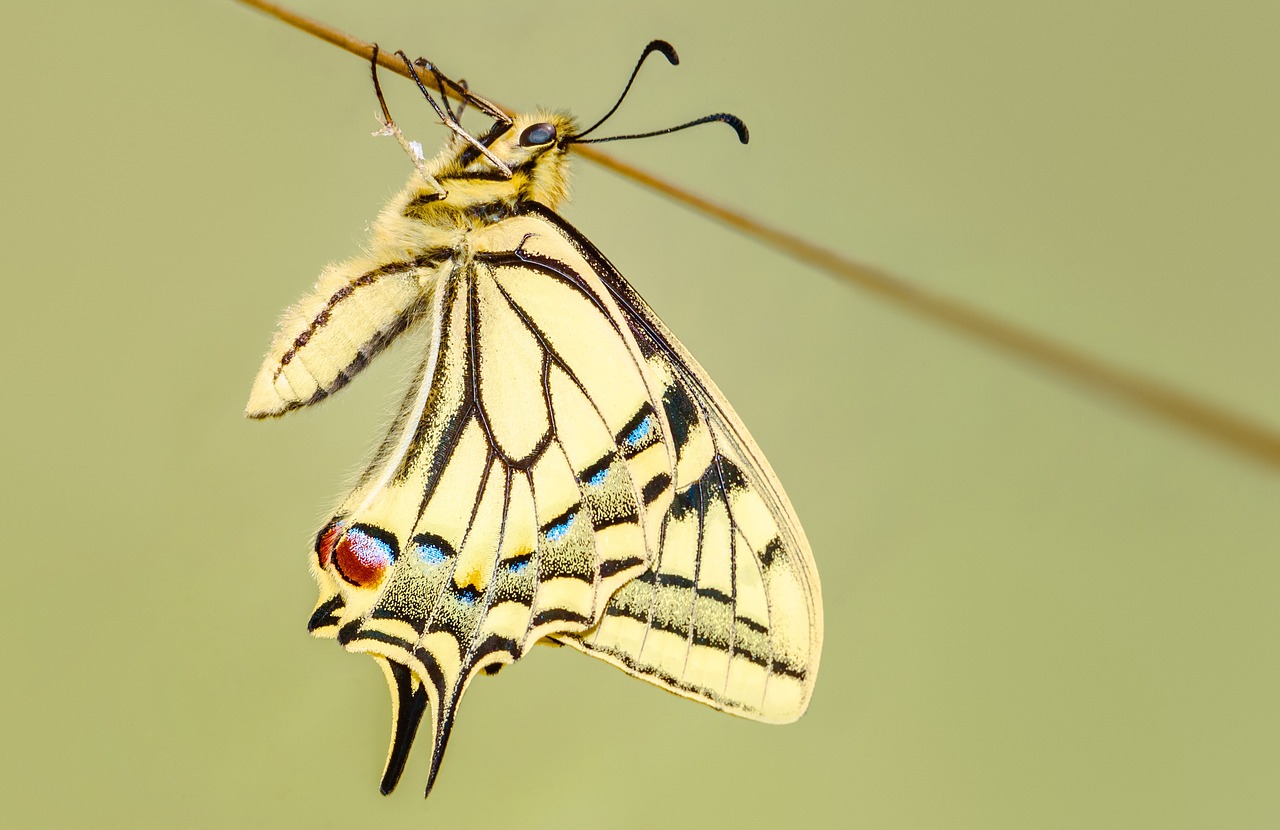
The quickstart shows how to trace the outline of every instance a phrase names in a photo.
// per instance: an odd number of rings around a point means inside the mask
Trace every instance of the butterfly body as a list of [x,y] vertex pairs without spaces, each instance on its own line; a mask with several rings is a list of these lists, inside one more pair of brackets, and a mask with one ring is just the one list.
[[567,116],[536,112],[496,127],[485,137],[486,154],[458,141],[422,169],[375,221],[367,254],[324,270],[314,292],[287,313],[250,396],[248,415],[267,418],[317,401],[341,388],[400,332],[419,326],[429,341],[415,382],[373,461],[316,539],[311,567],[322,591],[309,630],[376,658],[392,688],[394,732],[382,789],[394,788],[422,717],[429,713],[434,738],[429,789],[438,769],[460,697],[472,678],[519,659],[537,642],[550,640],[576,648],[668,690],[753,719],[786,723],[804,712],[815,679],[821,640],[821,602],[810,550],[787,499],[747,431],[699,366],[595,247],[553,211],[566,194],[566,155],[575,126]]
[[[344,385],[365,363],[351,367],[349,361],[367,361],[402,330],[407,306],[422,301],[421,291],[430,291],[441,272],[468,267],[473,235],[511,216],[521,202],[538,202],[553,208],[567,195],[566,148],[553,146],[521,147],[519,137],[531,124],[552,123],[560,134],[571,134],[572,122],[567,116],[541,113],[521,117],[512,126],[512,138],[494,142],[489,150],[509,164],[513,175],[508,179],[484,156],[468,151],[472,148],[451,144],[387,204],[372,226],[366,255],[330,267],[323,272],[315,290],[285,314],[278,337],[254,384],[245,413],[252,418],[272,417],[321,399]],[[341,303],[360,312],[344,316],[342,326],[330,328],[325,313]],[[361,322],[375,328],[341,337],[343,330]],[[303,347],[309,352],[307,366],[292,364]],[[365,280],[357,285],[349,276],[358,272]],[[293,341],[287,341],[283,333],[296,331]],[[417,283],[402,276],[411,269]]]

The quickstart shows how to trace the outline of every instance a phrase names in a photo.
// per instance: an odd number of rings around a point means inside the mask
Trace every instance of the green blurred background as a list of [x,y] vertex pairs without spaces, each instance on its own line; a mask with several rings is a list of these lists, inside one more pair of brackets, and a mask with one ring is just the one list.
[[[11,8],[4,61],[5,398],[3,499],[12,521],[5,580],[0,822],[11,827],[494,827],[1259,828],[1280,826],[1280,477],[1270,468],[895,309],[598,169],[580,164],[567,216],[609,255],[713,374],[771,458],[806,526],[823,577],[827,629],[822,671],[809,713],[792,727],[757,726],[672,697],[573,652],[545,649],[468,692],[436,792],[424,803],[425,752],[417,752],[395,797],[376,793],[389,727],[387,691],[374,663],[304,633],[316,592],[306,568],[309,540],[383,426],[415,357],[412,344],[396,349],[332,402],[269,424],[246,422],[240,411],[278,315],[328,262],[348,256],[409,168],[393,141],[372,139],[375,105],[361,61],[231,2],[77,2]],[[594,118],[612,102],[643,43],[660,35],[680,48],[682,67],[650,66],[613,127],[641,130],[724,109],[746,118],[754,140],[743,149],[720,127],[613,147],[619,156],[747,213],[1280,429],[1280,114],[1280,7],[1274,2],[827,2],[462,3],[295,0],[294,7],[366,38],[428,56],[487,95],[518,109],[542,103]],[[407,133],[432,147],[444,138],[406,82],[387,76],[392,105]]]

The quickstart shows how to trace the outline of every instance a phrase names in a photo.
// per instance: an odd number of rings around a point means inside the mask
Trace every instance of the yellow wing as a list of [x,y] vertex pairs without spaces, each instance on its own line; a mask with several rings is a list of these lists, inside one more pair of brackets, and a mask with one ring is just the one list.
[[804,711],[815,679],[821,639],[821,602],[810,550],[789,504],[748,433],[699,367],[592,245],[548,209],[526,202],[515,215],[469,235],[466,263],[439,274],[424,316],[431,339],[417,382],[374,462],[317,538],[314,567],[322,594],[309,628],[380,661],[394,700],[393,735],[382,786],[386,792],[396,785],[421,718],[429,712],[434,741],[428,792],[439,768],[459,701],[472,676],[516,660],[546,637],[604,659],[645,680],[735,714],[772,722],[792,721]]
[[792,722],[805,712],[816,679],[822,640],[822,608],[818,576],[806,537],[783,490],[755,442],[712,381],[642,299],[585,238],[554,213],[535,207],[530,212],[584,255],[625,316],[655,383],[663,389],[662,402],[677,455],[673,504],[661,520],[654,547],[649,551],[650,568],[616,592],[595,629],[555,638],[673,692],[751,719],[779,723]]
[[349,650],[376,656],[385,671],[395,704],[393,739],[382,784],[385,792],[395,787],[421,717],[429,712],[434,737],[429,789],[439,767],[460,697],[473,675],[516,660],[543,637],[584,632],[596,625],[614,591],[648,569],[662,521],[672,502],[676,453],[658,385],[615,299],[587,260],[544,222],[515,216],[470,235],[468,264],[441,275],[425,315],[431,340],[418,380],[376,459],[317,539],[315,568],[322,595],[310,626],[318,636],[334,636]]

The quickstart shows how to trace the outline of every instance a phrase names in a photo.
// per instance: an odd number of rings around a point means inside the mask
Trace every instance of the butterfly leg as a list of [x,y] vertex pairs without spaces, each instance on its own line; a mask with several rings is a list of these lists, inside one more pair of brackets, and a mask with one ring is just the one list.
[[460,78],[456,85],[460,91],[461,98],[456,116],[459,123],[464,114],[469,102],[468,96],[469,92],[469,87],[465,79]]
[[[437,88],[441,94],[441,101],[447,116],[444,120],[460,126],[460,118],[466,101],[464,88],[459,84],[446,77],[436,66],[422,57],[418,57],[413,63],[414,66],[427,69],[431,72]],[[454,89],[462,96],[458,112],[454,114],[449,98],[448,89]]]
[[[457,113],[451,111],[448,96],[444,96],[443,102],[451,117],[460,124],[468,104],[469,87],[465,79],[459,79],[456,83],[436,72],[437,85],[446,81],[451,87],[458,89],[460,97]],[[455,133],[451,138],[452,145],[457,146],[463,142]],[[426,66],[427,62],[421,57],[415,60],[415,64],[419,66]]]
[[376,42],[373,46],[371,62],[371,72],[376,95],[381,109],[380,121],[383,126],[373,134],[379,136],[389,135],[394,136],[411,160],[420,176],[443,197],[448,194],[445,188],[427,171],[420,144],[408,141],[394,121],[390,113],[380,86],[378,74],[378,60],[379,48]]
[[481,111],[503,125],[509,127],[513,122],[510,116],[497,105],[476,94],[471,92],[465,80],[461,79],[454,81],[441,73],[436,67],[424,58],[420,57],[413,62],[416,66],[429,69],[433,74],[439,88],[443,90],[446,85],[457,93],[461,101],[457,116],[459,122],[463,112],[468,104],[474,105]]
[[[435,100],[417,72],[414,62],[409,59],[403,51],[397,51],[397,55],[402,59],[411,76],[415,81],[426,100],[441,119],[445,126],[454,132],[461,139],[472,146],[483,155],[499,170],[507,177],[512,176],[512,170],[500,159],[496,156],[482,143],[463,129],[451,112],[447,112]],[[429,62],[428,66],[437,77],[443,78]],[[452,83],[445,79],[445,85]]]

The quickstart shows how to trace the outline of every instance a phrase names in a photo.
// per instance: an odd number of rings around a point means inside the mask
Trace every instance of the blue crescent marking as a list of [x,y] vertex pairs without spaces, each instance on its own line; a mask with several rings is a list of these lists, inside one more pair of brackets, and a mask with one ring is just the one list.
[[437,546],[433,544],[426,544],[418,547],[418,555],[426,564],[433,565],[437,565],[443,563],[446,557],[443,551]]
[[546,537],[548,541],[555,542],[563,538],[568,532],[577,515],[572,513],[561,523],[553,526],[547,530]]
[[652,427],[652,415],[647,415],[632,431],[624,440],[624,443],[630,446],[635,447],[648,436]]
[[588,484],[592,486],[600,486],[605,480],[609,472],[609,468],[607,467],[602,469],[596,473],[589,479]]

